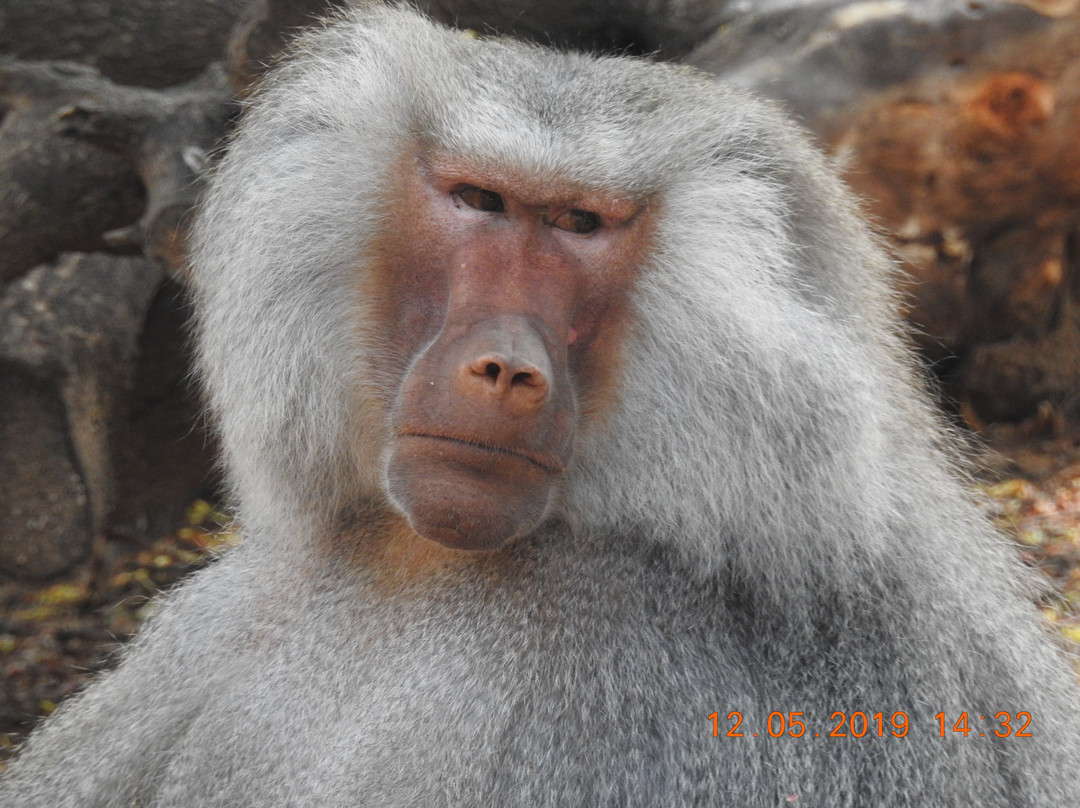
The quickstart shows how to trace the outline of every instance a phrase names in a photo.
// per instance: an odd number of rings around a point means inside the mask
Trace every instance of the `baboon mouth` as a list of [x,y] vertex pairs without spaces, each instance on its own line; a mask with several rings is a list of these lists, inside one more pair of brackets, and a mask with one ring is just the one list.
[[399,433],[399,438],[417,438],[441,441],[492,453],[516,458],[524,461],[551,475],[558,475],[563,473],[566,468],[565,464],[556,458],[537,454],[529,451],[499,446],[472,439],[436,433],[415,431]]

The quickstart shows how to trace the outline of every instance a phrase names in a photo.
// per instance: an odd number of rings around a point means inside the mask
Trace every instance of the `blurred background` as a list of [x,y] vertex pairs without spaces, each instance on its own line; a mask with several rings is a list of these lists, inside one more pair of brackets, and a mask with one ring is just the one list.
[[[187,344],[186,232],[205,178],[254,84],[296,31],[351,3],[336,0],[0,0],[0,766],[34,722],[103,667],[154,609],[154,595],[238,540],[220,500],[213,439],[204,427]],[[969,441],[975,472],[971,491],[1050,584],[1037,605],[1066,638],[1080,640],[1080,0],[421,0],[415,3],[436,19],[482,35],[505,33],[556,46],[682,62],[777,100],[832,156],[901,268],[901,309],[942,410]]]

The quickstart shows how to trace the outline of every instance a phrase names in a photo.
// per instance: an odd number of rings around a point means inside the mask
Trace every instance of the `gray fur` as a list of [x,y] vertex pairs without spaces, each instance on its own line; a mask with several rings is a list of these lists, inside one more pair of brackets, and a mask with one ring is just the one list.
[[[307,37],[256,100],[222,167],[199,224],[194,257],[202,365],[247,541],[179,589],[115,671],[102,677],[36,732],[0,792],[3,806],[521,806],[1080,806],[1080,738],[1077,690],[1067,659],[1043,633],[1018,565],[970,504],[897,332],[888,263],[826,164],[773,109],[686,69],[631,60],[565,55],[512,42],[468,40],[404,10],[369,11]],[[636,317],[623,348],[619,403],[579,427],[574,460],[549,519],[537,534],[424,581],[396,580],[363,553],[389,517],[379,475],[393,381],[382,377],[362,294],[371,237],[395,223],[389,171],[409,143],[649,200],[659,223],[654,248],[636,288]],[[940,739],[933,714],[1031,712],[1031,739],[1005,739],[951,733]],[[910,714],[907,738],[828,738],[833,711]],[[769,712],[803,712],[808,737],[767,737]],[[712,712],[744,714],[742,738],[711,737]]]

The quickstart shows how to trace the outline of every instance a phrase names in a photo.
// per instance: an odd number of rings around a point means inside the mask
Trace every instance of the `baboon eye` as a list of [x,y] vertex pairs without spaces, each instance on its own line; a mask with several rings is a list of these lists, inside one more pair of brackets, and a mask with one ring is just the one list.
[[577,209],[571,209],[565,211],[553,220],[545,218],[545,222],[550,225],[569,232],[580,234],[588,234],[599,228],[601,224],[600,217],[596,214],[588,211]]
[[465,185],[459,188],[453,193],[469,207],[486,212],[505,212],[505,204],[501,195],[495,192],[474,186]]

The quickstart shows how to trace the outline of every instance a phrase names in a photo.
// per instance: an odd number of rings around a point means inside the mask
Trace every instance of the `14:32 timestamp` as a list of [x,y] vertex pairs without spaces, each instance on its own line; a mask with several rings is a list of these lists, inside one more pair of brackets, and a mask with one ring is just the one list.
[[[888,714],[881,712],[869,714],[862,711],[851,712],[835,711],[830,715],[829,722],[821,731],[808,730],[803,712],[774,712],[768,715],[764,732],[769,737],[819,737],[823,734],[827,737],[904,737],[910,729],[909,715],[901,710]],[[1031,715],[1024,711],[1013,713],[1001,711],[991,715],[979,715],[975,718],[966,711],[960,713],[953,722],[943,711],[934,715],[940,738],[950,733],[966,736],[972,733],[977,737],[995,736],[999,738],[1012,737],[1031,737]],[[757,737],[759,733],[744,726],[744,716],[738,710],[727,713],[727,727],[725,737],[739,738],[748,734]],[[714,712],[708,716],[715,737],[719,737],[722,729],[720,713]],[[994,723],[980,730],[976,723],[989,721]]]

